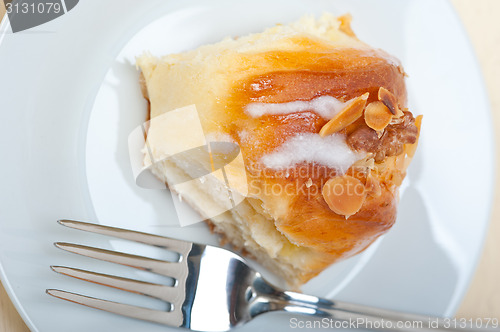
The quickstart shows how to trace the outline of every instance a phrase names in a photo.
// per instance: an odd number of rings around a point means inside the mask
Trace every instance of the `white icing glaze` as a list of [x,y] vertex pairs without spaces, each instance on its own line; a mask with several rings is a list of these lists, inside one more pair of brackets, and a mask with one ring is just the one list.
[[246,113],[255,118],[267,115],[280,115],[308,111],[313,111],[325,119],[328,120],[332,118],[350,102],[345,103],[331,96],[320,96],[308,101],[296,101],[285,103],[250,103],[245,108]]
[[287,141],[272,153],[262,157],[261,161],[266,167],[274,169],[286,169],[302,162],[309,163],[314,163],[336,169],[342,172],[346,171],[357,161],[365,157],[366,153],[359,153],[354,151],[346,144],[345,137],[339,134],[334,134],[323,138],[314,133],[303,133],[295,136]]
[[244,130],[241,130],[238,134],[239,137],[242,142],[246,142],[250,137],[250,135],[247,130],[243,129]]

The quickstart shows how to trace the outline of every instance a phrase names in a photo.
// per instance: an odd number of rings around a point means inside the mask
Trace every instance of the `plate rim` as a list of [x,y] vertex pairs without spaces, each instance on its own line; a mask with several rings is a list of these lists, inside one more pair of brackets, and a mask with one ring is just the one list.
[[[497,178],[495,171],[497,163],[497,156],[495,152],[496,143],[492,118],[492,111],[491,102],[484,77],[483,71],[470,37],[458,13],[450,0],[444,0],[461,27],[460,35],[467,41],[468,49],[471,52],[474,63],[474,71],[479,76],[479,80],[481,84],[480,89],[482,93],[481,98],[486,101],[486,110],[490,124],[488,129],[490,138],[490,152],[492,171],[492,180]],[[450,306],[452,311],[456,312],[470,286],[472,280],[475,274],[482,255],[484,251],[485,242],[488,231],[491,225],[491,218],[494,200],[496,191],[495,186],[495,181],[492,181],[489,187],[489,200],[488,204],[489,208],[487,212],[488,218],[485,223],[477,253],[475,256],[473,267],[467,272],[468,276],[465,285],[461,290],[455,304]],[[34,324],[22,304],[19,300],[8,277],[1,261],[0,262],[0,279],[8,295],[17,311],[31,330],[38,331],[38,329]],[[5,15],[0,23],[0,48],[4,37],[8,33],[8,15]],[[7,29],[4,29],[6,25]]]

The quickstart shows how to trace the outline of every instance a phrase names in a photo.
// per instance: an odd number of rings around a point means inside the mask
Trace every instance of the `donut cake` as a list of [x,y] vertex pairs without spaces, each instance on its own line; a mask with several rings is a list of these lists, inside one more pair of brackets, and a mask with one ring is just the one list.
[[[350,15],[338,17],[326,14],[317,19],[308,15],[289,25],[278,25],[263,32],[236,38],[227,38],[219,42],[182,53],[156,57],[146,53],[137,58],[143,94],[149,103],[150,123],[144,162],[159,179],[169,184],[193,179],[189,185],[176,187],[174,191],[203,217],[213,232],[220,234],[222,243],[229,243],[279,276],[291,287],[298,288],[333,263],[360,253],[391,228],[396,218],[398,191],[417,146],[420,128],[421,116],[415,118],[407,108],[406,75],[399,61],[385,52],[371,47],[359,40],[350,28]],[[202,177],[192,172],[193,157],[182,153],[174,155],[170,152],[184,149],[183,145],[197,135],[189,121],[180,120],[169,126],[167,122],[154,120],[190,106],[195,107],[206,142],[227,142],[238,146],[240,157],[223,167],[225,173],[212,173]]]

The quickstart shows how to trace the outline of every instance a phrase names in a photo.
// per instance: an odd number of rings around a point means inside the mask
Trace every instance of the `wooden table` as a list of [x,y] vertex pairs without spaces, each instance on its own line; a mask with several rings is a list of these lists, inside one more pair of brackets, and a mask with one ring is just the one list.
[[[488,88],[492,106],[493,118],[496,131],[500,132],[500,24],[496,23],[500,14],[500,0],[451,0],[463,21],[479,59]],[[500,318],[500,197],[497,189],[490,227],[482,257],[470,288],[457,314],[458,317],[473,318]],[[0,285],[0,332],[12,332],[29,331],[12,304],[1,284]],[[500,135],[496,134],[496,153],[500,161]],[[0,3],[0,19],[5,11],[4,7]],[[496,189],[500,188],[500,177],[497,178]],[[473,110],[471,110],[471,121],[473,114]]]

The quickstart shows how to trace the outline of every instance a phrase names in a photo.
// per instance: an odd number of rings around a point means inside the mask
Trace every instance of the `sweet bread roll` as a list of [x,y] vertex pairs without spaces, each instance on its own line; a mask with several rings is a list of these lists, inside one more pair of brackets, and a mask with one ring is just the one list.
[[[281,277],[292,287],[299,287],[333,263],[360,253],[391,228],[396,218],[398,190],[417,145],[421,117],[416,119],[406,107],[405,72],[397,59],[358,40],[351,29],[349,16],[335,17],[326,13],[321,18],[305,17],[290,25],[279,25],[260,33],[237,38],[231,38],[187,52],[157,58],[147,53],[136,60],[142,74],[143,92],[150,104],[151,121],[148,133],[145,163],[159,179],[165,182],[206,219],[212,230]],[[190,155],[178,152],[194,146],[214,141],[235,143],[239,148],[241,158],[234,158],[216,172],[202,176],[193,171],[192,164],[199,162]],[[205,142],[194,129],[196,120],[204,133]],[[197,117],[180,112],[195,107]],[[187,185],[173,185],[195,178]],[[167,114],[171,120],[158,120]]]

